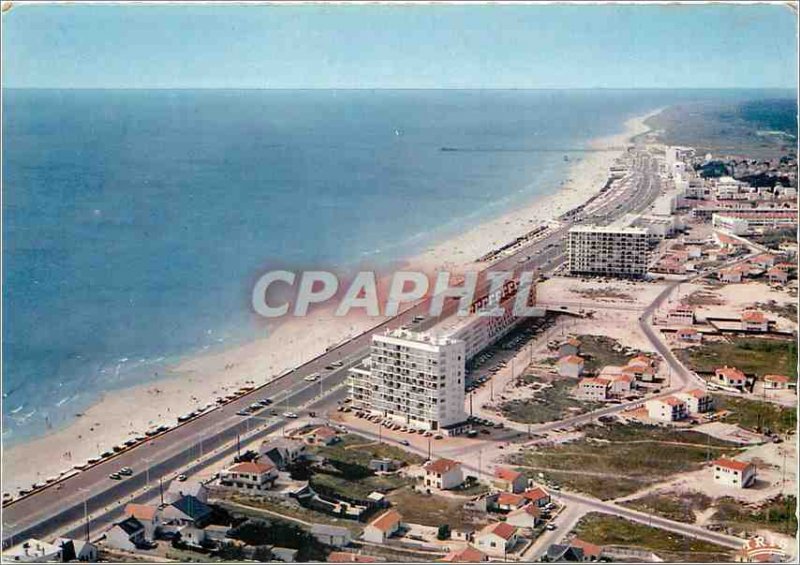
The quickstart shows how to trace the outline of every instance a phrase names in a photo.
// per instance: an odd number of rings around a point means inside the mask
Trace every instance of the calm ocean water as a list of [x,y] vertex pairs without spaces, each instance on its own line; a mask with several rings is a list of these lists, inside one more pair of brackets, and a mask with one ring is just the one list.
[[[597,136],[619,132],[625,119],[665,105],[688,100],[762,96],[757,93],[586,91],[51,91],[8,90],[4,92],[3,313],[4,365],[3,440],[17,442],[62,425],[104,391],[156,378],[166,363],[208,348],[229,345],[264,333],[249,311],[250,284],[264,269],[278,266],[347,268],[359,264],[383,265],[417,251],[472,224],[557,189],[566,167],[561,148],[579,148]],[[483,149],[479,152],[441,152],[442,146]]]

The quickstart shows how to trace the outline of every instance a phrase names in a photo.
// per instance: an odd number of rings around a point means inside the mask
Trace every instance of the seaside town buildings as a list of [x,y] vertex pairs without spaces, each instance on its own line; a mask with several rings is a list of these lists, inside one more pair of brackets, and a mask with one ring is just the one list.
[[400,423],[431,430],[450,430],[466,421],[467,415],[464,409],[465,393],[465,350],[464,341],[405,330],[396,330],[385,333],[373,335],[370,356],[367,363],[350,370],[350,396],[354,407],[387,417]]
[[568,261],[570,273],[578,275],[588,275],[630,277],[641,277],[646,274],[649,261],[649,237],[648,230],[643,228],[623,227],[578,226],[569,229],[569,248]]
[[712,462],[714,477],[714,481],[719,484],[740,488],[746,488],[750,486],[755,482],[756,472],[755,466],[751,463],[725,458],[721,458]]

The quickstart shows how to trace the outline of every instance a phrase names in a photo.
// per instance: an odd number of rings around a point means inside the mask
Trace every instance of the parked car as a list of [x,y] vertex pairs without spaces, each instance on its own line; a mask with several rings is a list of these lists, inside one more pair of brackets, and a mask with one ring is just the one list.
[[133,472],[133,470],[129,467],[124,467],[118,471],[118,475],[119,474],[123,476],[132,476]]
[[118,473],[115,472],[108,475],[109,479],[116,480],[121,480],[122,478],[122,476]]

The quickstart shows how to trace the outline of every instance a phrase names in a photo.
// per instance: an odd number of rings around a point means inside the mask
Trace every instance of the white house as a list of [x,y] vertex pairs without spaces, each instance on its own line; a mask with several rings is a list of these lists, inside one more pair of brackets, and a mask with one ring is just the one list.
[[193,496],[185,496],[180,499],[169,504],[161,508],[161,515],[162,529],[169,525],[171,531],[176,531],[178,527],[187,526],[202,527],[207,524],[212,514],[212,510],[209,506]]
[[186,496],[192,496],[204,503],[208,503],[208,489],[205,484],[198,480],[190,479],[182,482],[175,480],[171,482],[165,494],[165,501],[169,503],[176,501]]
[[756,475],[756,469],[754,465],[750,463],[726,458],[721,458],[712,462],[714,477],[715,482],[728,486],[740,488],[746,488],[750,486],[754,483]]
[[317,539],[320,543],[339,548],[347,546],[351,543],[352,539],[349,528],[334,526],[323,524],[313,524],[310,531],[311,535]]
[[645,403],[648,411],[648,415],[651,419],[664,422],[671,422],[680,420],[686,417],[687,413],[687,406],[685,402],[674,396],[668,396],[663,398],[650,400]]
[[460,462],[448,459],[441,458],[434,461],[429,461],[422,466],[425,472],[424,483],[425,486],[441,490],[447,490],[455,488],[463,483],[463,473]]
[[105,544],[110,547],[127,551],[134,551],[139,547],[146,545],[144,525],[133,517],[129,517],[115,524],[105,533]]
[[602,377],[591,377],[581,379],[576,389],[575,395],[580,399],[598,401],[603,401],[608,398],[610,390],[610,381]]
[[139,504],[131,503],[125,506],[125,513],[126,517],[132,517],[139,521],[144,526],[144,537],[149,541],[153,541],[156,537],[161,524],[160,509],[154,505]]
[[376,543],[383,543],[400,529],[402,524],[402,515],[394,509],[389,509],[367,524],[364,529],[363,533],[363,537],[367,542]]
[[790,380],[787,376],[770,374],[763,377],[764,384],[764,388],[768,389],[777,390],[782,390],[787,389],[790,385]]
[[771,267],[767,272],[767,276],[770,283],[785,284],[788,280],[788,273],[784,269],[777,267]]
[[506,518],[506,523],[518,528],[526,528],[533,529],[540,520],[541,512],[535,504],[530,503],[525,506],[509,513]]
[[666,320],[669,324],[692,325],[695,323],[695,312],[693,307],[686,305],[679,305],[674,308],[670,309],[667,314]]
[[523,497],[528,501],[536,505],[537,507],[542,508],[551,502],[551,498],[548,492],[543,488],[538,486],[524,492]]
[[677,340],[690,343],[698,343],[702,342],[702,333],[694,328],[680,328],[675,332],[675,336]]
[[739,370],[732,367],[724,366],[724,367],[716,369],[715,374],[715,378],[717,383],[725,386],[742,390],[746,383],[746,376]]
[[583,372],[585,363],[581,357],[576,355],[568,355],[559,359],[557,365],[558,375],[566,377],[578,378]]
[[2,562],[38,563],[49,561],[62,561],[62,550],[60,546],[55,544],[51,544],[34,538],[31,538],[22,543],[11,547],[2,553]]
[[742,313],[741,318],[741,329],[744,331],[767,332],[769,328],[769,322],[767,318],[762,312],[755,310],[749,310]]
[[307,447],[302,441],[285,438],[277,438],[269,441],[264,441],[259,448],[259,453],[262,459],[266,457],[270,459],[278,469],[284,470],[287,466],[297,461],[305,456]]
[[734,267],[730,267],[732,268],[723,269],[718,272],[718,277],[721,282],[728,283],[741,283],[742,279],[742,270]]
[[704,413],[713,409],[713,398],[708,392],[701,389],[693,389],[688,391],[676,393],[675,396],[685,402],[688,414]]
[[517,532],[517,528],[505,522],[497,522],[485,526],[475,537],[475,545],[482,551],[490,555],[503,557],[515,546],[518,540]]
[[255,461],[241,462],[221,471],[219,481],[222,486],[231,487],[243,492],[254,491],[266,491],[271,489],[278,476],[278,472],[276,467],[269,458],[265,457],[263,460]]
[[494,471],[493,485],[498,489],[517,494],[523,492],[527,485],[527,478],[521,472],[511,469],[503,467],[497,467]]

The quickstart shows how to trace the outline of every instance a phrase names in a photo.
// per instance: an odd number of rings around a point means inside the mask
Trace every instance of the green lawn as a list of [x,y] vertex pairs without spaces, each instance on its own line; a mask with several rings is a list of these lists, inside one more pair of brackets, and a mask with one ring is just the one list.
[[729,341],[708,343],[702,346],[676,351],[677,355],[695,371],[704,372],[712,372],[717,368],[727,365],[735,367],[748,374],[754,374],[761,376],[768,374],[780,374],[789,376],[796,379],[797,349],[794,340],[779,340],[752,338],[734,338]]
[[[601,407],[601,403],[582,402],[568,395],[576,384],[573,380],[564,380],[555,380],[550,384],[535,392],[532,398],[507,401],[500,406],[501,411],[506,418],[516,422],[534,424],[559,420],[571,415],[576,415]],[[544,382],[529,375],[524,377],[522,381],[529,382],[533,381]]]
[[745,429],[754,430],[761,430],[768,429],[773,433],[783,433],[796,428],[796,411],[792,409],[764,401],[759,400],[755,397],[748,399],[724,395],[714,395],[715,406],[719,409],[731,411],[721,420],[728,423],[734,423]]
[[724,562],[733,560],[732,551],[728,548],[623,519],[618,517],[597,513],[590,513],[583,517],[575,527],[578,537],[586,541],[600,545],[612,545],[633,546],[652,551],[666,561],[691,562]]
[[510,456],[509,463],[517,466],[529,473],[543,472],[545,477],[570,489],[584,492],[603,499],[614,498],[632,493],[676,474],[699,469],[709,460],[723,455],[734,456],[738,451],[735,445],[695,432],[682,432],[666,428],[645,426],[639,424],[617,425],[610,426],[590,426],[585,429],[586,436],[580,440],[559,446],[531,448]]

